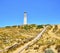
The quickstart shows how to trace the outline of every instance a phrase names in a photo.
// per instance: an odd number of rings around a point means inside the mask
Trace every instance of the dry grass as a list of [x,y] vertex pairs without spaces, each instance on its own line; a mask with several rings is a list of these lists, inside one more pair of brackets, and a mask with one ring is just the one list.
[[[38,25],[39,28],[37,28],[37,25],[28,25],[26,26],[11,26],[3,28],[0,28],[0,50],[5,49],[7,47],[11,46],[15,43],[22,43],[16,47],[15,48],[16,48],[20,47],[20,46],[25,44],[26,43],[30,41],[35,37],[36,37],[36,35],[40,33],[43,29],[43,27],[40,28]],[[23,52],[26,53],[32,52],[30,53],[32,53],[33,50],[35,52],[33,53],[37,52],[35,53],[46,53],[50,51],[51,50],[45,51],[48,49],[50,49],[54,51],[54,53],[58,53],[59,48],[56,46],[59,45],[60,45],[60,39],[56,38],[57,37],[59,37],[60,38],[60,25],[49,25],[49,27],[46,31],[42,36],[40,40],[35,43],[35,44],[31,46]],[[14,51],[14,49],[13,47],[12,51]],[[11,50],[10,48],[9,52],[11,52]],[[56,47],[58,48],[57,50]],[[43,26],[45,26],[44,24]],[[54,35],[53,36],[53,34],[54,34]],[[52,46],[52,47],[51,48],[51,46]],[[55,49],[54,47],[55,46]],[[15,50],[16,50],[17,49],[15,49]]]

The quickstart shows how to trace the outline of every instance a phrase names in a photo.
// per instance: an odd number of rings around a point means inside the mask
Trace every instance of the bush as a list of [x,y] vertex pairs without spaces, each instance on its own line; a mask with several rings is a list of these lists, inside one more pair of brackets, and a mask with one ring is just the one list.
[[18,28],[20,28],[20,25],[18,25]]
[[10,28],[12,26],[7,26],[4,28]]
[[24,28],[26,30],[28,30],[32,28],[30,25],[24,25],[23,29]]
[[18,27],[15,25],[13,26],[11,27]]
[[54,53],[53,50],[49,49],[44,52],[46,53]]
[[31,24],[32,27],[36,27],[36,24]]
[[43,28],[43,25],[39,25],[38,24],[37,29]]

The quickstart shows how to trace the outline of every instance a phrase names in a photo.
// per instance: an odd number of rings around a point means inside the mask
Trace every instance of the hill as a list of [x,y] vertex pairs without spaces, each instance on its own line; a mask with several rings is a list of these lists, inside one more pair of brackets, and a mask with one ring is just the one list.
[[[32,25],[28,25],[14,26],[7,26],[3,28],[0,28],[0,53],[13,53],[11,52],[14,51],[25,44],[26,43],[28,43],[30,41],[40,33],[43,29],[43,28],[47,26],[48,25],[40,25],[30,24]],[[60,25],[50,25],[48,24],[49,27],[47,28],[45,32],[40,39],[41,40],[39,40],[33,45],[29,47],[25,50],[24,49],[23,53],[50,53],[48,52],[52,53],[56,53],[60,52]],[[4,51],[7,50],[6,52]],[[13,48],[13,46],[14,46],[14,47]],[[2,52],[2,51],[3,51],[4,52]]]

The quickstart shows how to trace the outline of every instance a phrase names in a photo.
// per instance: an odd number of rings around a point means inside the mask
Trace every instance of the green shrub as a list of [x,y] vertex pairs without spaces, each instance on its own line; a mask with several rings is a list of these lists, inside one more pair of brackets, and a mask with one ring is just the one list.
[[23,29],[24,28],[26,30],[28,30],[32,28],[30,25],[24,25]]
[[52,26],[50,24],[46,24],[45,26]]
[[7,26],[4,28],[11,28],[11,26]]
[[15,25],[13,26],[11,27],[18,27]]
[[36,27],[36,24],[31,24],[32,27]]
[[43,25],[39,25],[38,24],[37,29],[43,28]]
[[44,52],[46,53],[54,53],[53,50],[49,49]]

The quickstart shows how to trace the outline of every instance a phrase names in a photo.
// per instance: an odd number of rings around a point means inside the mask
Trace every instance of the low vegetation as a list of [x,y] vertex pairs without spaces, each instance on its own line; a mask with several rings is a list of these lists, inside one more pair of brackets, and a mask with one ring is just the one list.
[[[53,50],[56,50],[57,53],[60,52],[59,50],[60,50],[60,48],[57,46],[60,45],[60,39],[59,39],[60,38],[60,29],[58,25],[49,25],[48,23],[47,25],[36,25],[36,24],[31,24],[31,25],[22,25],[20,26],[19,25],[17,26],[15,25],[15,26],[7,26],[3,28],[0,28],[0,53],[1,53],[1,51],[3,51],[3,53],[12,53],[12,51],[15,51],[19,47],[23,46],[26,43],[30,41],[35,37],[43,30],[43,28],[48,25],[49,27],[47,28],[46,32],[45,32],[40,39],[40,40],[38,40],[34,45],[31,46],[29,48],[25,50],[25,52],[24,53],[29,53],[30,52],[32,53],[32,51],[36,51],[37,53],[54,53],[54,51]],[[11,48],[8,47],[12,46],[13,44],[17,44],[15,47],[11,47]],[[4,49],[9,48],[7,52],[3,51]],[[50,48],[51,50],[46,50],[46,49]],[[53,48],[54,45],[55,45],[55,48]],[[55,35],[53,35],[54,33]],[[51,47],[53,47],[51,48]],[[54,49],[52,50],[52,49]]]

